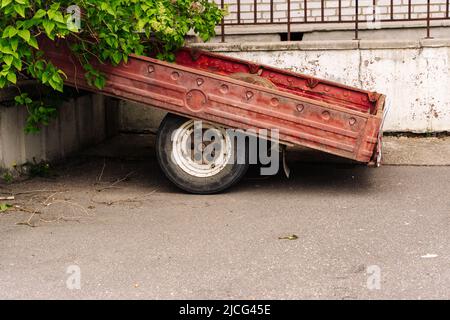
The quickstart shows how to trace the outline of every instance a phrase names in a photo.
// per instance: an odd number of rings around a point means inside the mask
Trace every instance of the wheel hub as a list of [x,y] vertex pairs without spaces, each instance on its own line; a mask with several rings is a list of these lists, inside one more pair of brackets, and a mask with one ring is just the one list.
[[231,141],[225,129],[208,122],[201,122],[201,127],[198,127],[194,120],[189,120],[176,130],[172,139],[172,156],[175,163],[185,172],[196,177],[209,177],[217,174],[224,169],[229,162],[231,155]]

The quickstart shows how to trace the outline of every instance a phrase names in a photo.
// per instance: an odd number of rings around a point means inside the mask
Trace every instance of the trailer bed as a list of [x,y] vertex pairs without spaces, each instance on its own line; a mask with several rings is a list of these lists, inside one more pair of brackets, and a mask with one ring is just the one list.
[[[364,163],[376,164],[380,149],[381,129],[385,97],[381,94],[362,90],[323,80],[271,67],[192,49],[181,49],[176,56],[176,63],[170,63],[143,56],[131,56],[128,62],[115,67],[94,61],[91,64],[107,76],[106,86],[99,92],[115,97],[161,108],[170,112],[191,118],[209,121],[226,127],[257,130],[262,129],[278,129],[280,142],[287,145],[300,145]],[[67,76],[66,84],[94,92],[99,91],[87,84],[82,66],[71,54],[66,44],[62,43],[57,45],[44,41],[41,46],[52,63],[63,70]],[[234,73],[247,73],[269,80],[275,87],[269,88],[232,78]]]

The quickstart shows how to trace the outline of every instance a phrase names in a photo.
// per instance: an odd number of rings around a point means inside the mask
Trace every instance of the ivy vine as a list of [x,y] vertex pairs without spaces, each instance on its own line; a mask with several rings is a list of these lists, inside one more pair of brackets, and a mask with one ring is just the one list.
[[215,27],[225,14],[214,2],[206,0],[63,0],[56,1],[37,0],[0,0],[0,89],[10,86],[17,86],[19,93],[15,98],[16,104],[25,106],[29,114],[25,131],[36,132],[42,124],[47,124],[57,113],[56,106],[48,104],[41,95],[36,97],[27,92],[20,92],[20,81],[33,78],[40,84],[60,93],[64,91],[65,74],[44,57],[38,42],[39,37],[47,37],[52,40],[63,39],[69,40],[71,50],[83,64],[86,78],[89,84],[100,89],[104,87],[106,80],[102,74],[93,68],[90,62],[94,59],[115,65],[127,61],[130,54],[144,55],[151,54],[157,58],[170,61],[174,59],[173,51],[184,45],[186,35],[192,31],[205,41],[214,36]]

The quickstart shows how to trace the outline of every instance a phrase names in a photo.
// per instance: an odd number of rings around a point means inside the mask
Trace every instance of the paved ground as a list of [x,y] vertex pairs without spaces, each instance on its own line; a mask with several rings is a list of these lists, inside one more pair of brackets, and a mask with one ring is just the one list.
[[[131,144],[126,136],[121,143],[97,148],[55,169],[53,178],[39,178],[2,186],[0,192],[16,194],[15,209],[0,215],[0,298],[242,298],[246,299],[267,298],[321,298],[344,299],[379,298],[450,298],[450,166],[386,166],[376,169],[346,164],[293,164],[293,176],[288,180],[282,176],[260,179],[250,173],[243,182],[223,195],[197,196],[181,193],[167,182],[158,168],[147,141]],[[69,276],[66,272],[71,265],[79,266],[81,273],[81,290],[68,290],[66,283]],[[381,276],[380,289],[369,290],[367,280],[377,288],[377,270]],[[299,237],[295,240],[278,239],[293,234]],[[376,271],[371,278],[367,271]],[[34,227],[16,223],[27,222]]]

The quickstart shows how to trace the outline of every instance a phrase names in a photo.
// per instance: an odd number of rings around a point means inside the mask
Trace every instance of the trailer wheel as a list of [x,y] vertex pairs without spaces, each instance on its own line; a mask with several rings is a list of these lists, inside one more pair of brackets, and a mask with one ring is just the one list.
[[[171,114],[168,114],[161,123],[157,136],[156,149],[157,159],[162,170],[170,181],[183,190],[194,194],[210,194],[220,192],[230,187],[241,179],[248,169],[248,158],[247,154],[238,161],[233,139],[225,129],[211,123],[203,121],[201,123],[203,133],[210,129],[215,139],[197,141],[194,137],[194,120]],[[204,151],[209,148],[208,152]]]

